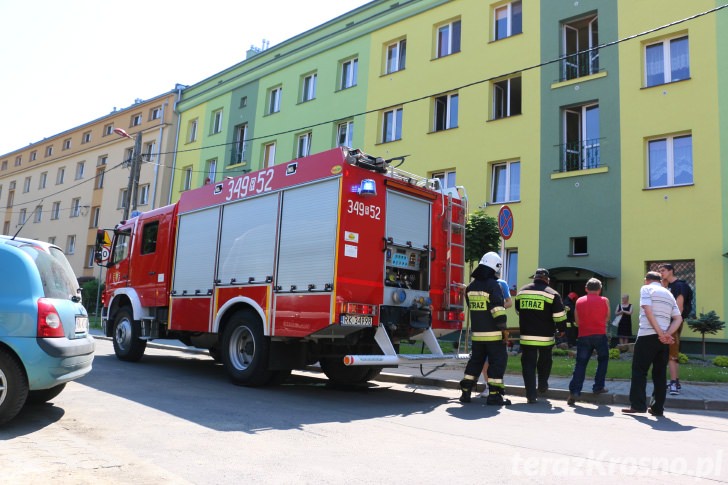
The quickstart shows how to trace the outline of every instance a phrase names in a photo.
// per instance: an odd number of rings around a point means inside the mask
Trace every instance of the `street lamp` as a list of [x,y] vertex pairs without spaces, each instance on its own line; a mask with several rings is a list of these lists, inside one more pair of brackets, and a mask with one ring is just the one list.
[[129,178],[124,209],[123,220],[127,220],[129,215],[130,206],[132,206],[132,212],[137,210],[137,196],[141,165],[141,155],[142,133],[140,130],[134,138],[121,128],[115,128],[113,132],[122,137],[132,139],[135,141],[132,153]]

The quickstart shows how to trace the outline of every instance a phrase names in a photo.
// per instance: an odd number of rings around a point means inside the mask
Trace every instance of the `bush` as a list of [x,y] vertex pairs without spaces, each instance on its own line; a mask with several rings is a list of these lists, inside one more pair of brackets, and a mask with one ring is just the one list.
[[[89,314],[93,314],[96,310],[96,305],[97,297],[99,294],[99,280],[94,278],[81,283],[82,292],[82,302]],[[102,292],[105,285],[102,282],[101,290]]]
[[681,364],[687,364],[689,360],[689,359],[687,355],[683,353],[679,353],[678,358],[678,363]]
[[620,359],[621,353],[619,349],[614,348],[609,350],[609,359],[614,360]]
[[715,366],[724,367],[728,367],[728,356],[718,356],[714,358],[713,363]]
[[552,353],[553,356],[568,356],[568,351],[564,349],[557,348],[553,348]]

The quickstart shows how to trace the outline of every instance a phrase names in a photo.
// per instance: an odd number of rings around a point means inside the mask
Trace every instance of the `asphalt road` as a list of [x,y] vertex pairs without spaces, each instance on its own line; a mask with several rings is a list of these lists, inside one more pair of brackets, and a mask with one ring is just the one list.
[[184,483],[217,484],[240,482],[253,483],[339,484],[400,483],[568,483],[613,484],[616,479],[629,483],[728,483],[728,423],[723,412],[677,411],[664,418],[623,416],[615,406],[588,404],[572,409],[559,400],[530,406],[517,396],[509,408],[491,408],[476,400],[468,406],[458,403],[454,390],[384,382],[361,388],[335,389],[315,373],[296,373],[283,385],[271,388],[242,388],[230,384],[221,367],[204,355],[149,348],[141,362],[133,364],[116,360],[110,341],[98,340],[93,373],[71,384],[51,404],[25,408],[15,420],[0,430],[0,476],[3,483],[133,484]]

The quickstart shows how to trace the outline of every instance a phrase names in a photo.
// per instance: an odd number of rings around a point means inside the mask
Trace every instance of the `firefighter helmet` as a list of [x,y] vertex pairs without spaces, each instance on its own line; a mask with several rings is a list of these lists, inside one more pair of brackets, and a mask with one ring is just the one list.
[[497,253],[493,252],[488,252],[480,260],[479,264],[489,267],[497,273],[501,272],[502,263],[502,259]]

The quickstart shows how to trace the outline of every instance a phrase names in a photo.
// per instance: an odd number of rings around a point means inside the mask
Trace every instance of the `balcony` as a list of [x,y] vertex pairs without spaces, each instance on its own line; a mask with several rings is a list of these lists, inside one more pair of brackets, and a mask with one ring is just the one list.
[[236,147],[230,150],[230,154],[229,161],[228,165],[232,165],[243,164],[246,162],[246,146],[241,147]]
[[560,146],[560,163],[559,172],[568,172],[598,168],[601,166],[600,155],[600,139],[593,139],[589,140],[583,140],[576,142],[569,142]]
[[599,73],[599,49],[571,54],[564,58],[561,62],[560,82],[566,81]]

